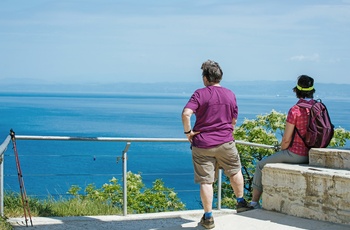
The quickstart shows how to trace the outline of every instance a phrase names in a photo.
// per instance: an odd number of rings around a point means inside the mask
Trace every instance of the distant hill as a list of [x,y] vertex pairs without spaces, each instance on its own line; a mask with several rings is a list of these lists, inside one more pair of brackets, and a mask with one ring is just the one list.
[[[94,93],[117,94],[161,94],[190,95],[198,88],[204,87],[203,85],[197,82],[191,82],[181,83],[173,82],[169,83],[165,82],[153,83],[130,83],[126,82],[122,83],[118,83],[74,84],[58,84],[44,83],[35,81],[19,82],[14,83],[14,82],[1,81],[1,85],[0,92],[33,93]],[[226,82],[222,81],[222,85],[233,90],[238,95],[260,95],[283,96],[294,96],[291,91],[296,82],[290,81],[248,81]],[[350,97],[350,84],[333,84],[315,83],[316,95],[322,95],[322,97]]]

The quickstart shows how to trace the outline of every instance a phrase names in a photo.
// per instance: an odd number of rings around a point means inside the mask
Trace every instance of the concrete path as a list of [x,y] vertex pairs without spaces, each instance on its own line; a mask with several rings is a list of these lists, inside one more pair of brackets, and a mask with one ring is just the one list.
[[[32,217],[33,227],[25,227],[24,218],[12,218],[8,220],[13,226],[15,230],[27,229],[44,230],[97,230],[101,229],[108,230],[165,230],[204,229],[198,223],[203,214],[202,210],[161,213],[145,214],[137,214],[125,216],[98,216],[51,218],[37,217]],[[263,210],[261,209],[249,211],[237,214],[235,210],[224,209],[219,211],[214,211],[215,230],[230,230],[234,229],[241,230],[298,230],[302,229],[313,230],[349,230],[350,226],[312,220],[285,215],[280,213]]]

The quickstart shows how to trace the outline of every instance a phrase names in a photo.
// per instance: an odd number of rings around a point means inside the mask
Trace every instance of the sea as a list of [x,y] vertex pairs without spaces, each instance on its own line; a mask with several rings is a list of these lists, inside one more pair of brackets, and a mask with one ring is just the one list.
[[[16,135],[92,137],[147,138],[185,138],[181,121],[181,112],[192,93],[192,88],[188,91],[168,92],[87,92],[0,92],[0,145],[13,129]],[[15,142],[27,195],[44,199],[48,197],[58,198],[67,196],[67,192],[72,185],[78,185],[83,189],[90,184],[94,184],[97,189],[114,177],[122,184],[122,163],[121,158],[126,142],[71,141],[35,140],[18,140]],[[182,143],[160,142],[132,142],[128,150],[127,165],[127,170],[136,173],[140,173],[146,187],[150,188],[156,179],[161,179],[166,187],[174,189],[181,201],[185,203],[188,210],[201,208],[198,185],[194,183],[190,145],[186,142]],[[262,92],[261,85],[249,86],[243,84],[232,89],[236,93],[239,109],[238,126],[246,119],[254,119],[257,115],[269,113],[273,110],[283,113],[287,113],[289,108],[298,101],[290,88],[278,92],[269,90]],[[337,90],[337,85],[319,85],[326,93],[317,95],[327,106],[334,125],[350,131],[350,97],[349,93],[350,85],[343,85],[341,91]],[[11,141],[4,155],[4,187],[6,191],[20,192],[13,145]]]

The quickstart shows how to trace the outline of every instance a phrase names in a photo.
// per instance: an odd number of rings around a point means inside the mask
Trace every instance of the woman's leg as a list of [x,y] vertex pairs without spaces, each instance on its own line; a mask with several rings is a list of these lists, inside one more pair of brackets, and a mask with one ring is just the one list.
[[256,168],[256,169],[253,180],[253,194],[252,201],[257,203],[260,199],[263,190],[262,181],[262,170],[265,165],[269,163],[288,163],[297,164],[308,163],[308,156],[301,156],[293,153],[287,150],[283,150],[281,151],[276,153],[268,157],[263,159],[257,163]]

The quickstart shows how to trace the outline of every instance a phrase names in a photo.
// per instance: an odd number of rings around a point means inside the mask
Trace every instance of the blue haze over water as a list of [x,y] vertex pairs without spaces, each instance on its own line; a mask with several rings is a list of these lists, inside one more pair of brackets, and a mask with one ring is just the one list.
[[[158,91],[146,90],[150,85],[145,86],[139,85],[128,91],[118,90],[118,93],[112,91],[92,93],[52,92],[48,93],[40,91],[17,92],[13,91],[0,93],[0,112],[1,144],[12,128],[19,135],[41,135],[92,137],[126,137],[149,138],[184,138],[181,120],[181,111],[194,90],[202,85],[196,84],[182,87],[176,84],[171,87],[158,87]],[[121,155],[126,143],[122,142],[51,141],[31,141],[17,140],[17,147],[27,194],[41,197],[65,195],[71,185],[78,185],[83,188],[92,182],[98,187],[107,182],[113,177],[121,179],[122,169],[122,162],[117,160]],[[194,209],[201,208],[198,185],[194,184],[191,152],[188,143],[142,143],[132,143],[128,153],[128,171],[135,173],[141,172],[143,180],[147,187],[151,187],[153,180],[160,178],[164,181],[166,187],[174,188],[180,198],[186,205],[188,209]],[[287,113],[289,108],[298,101],[291,89],[294,83],[286,82],[279,82],[256,84],[243,82],[239,84],[228,84],[223,86],[230,88],[236,93],[239,109],[238,126],[242,123],[245,118],[252,119],[257,115],[269,113],[273,109],[279,112]],[[335,127],[342,127],[350,131],[350,123],[348,119],[350,112],[350,85],[320,85],[316,86],[317,92],[315,97],[320,97],[327,106]],[[15,160],[11,142],[5,154],[5,181],[4,185],[6,190],[19,191]]]

